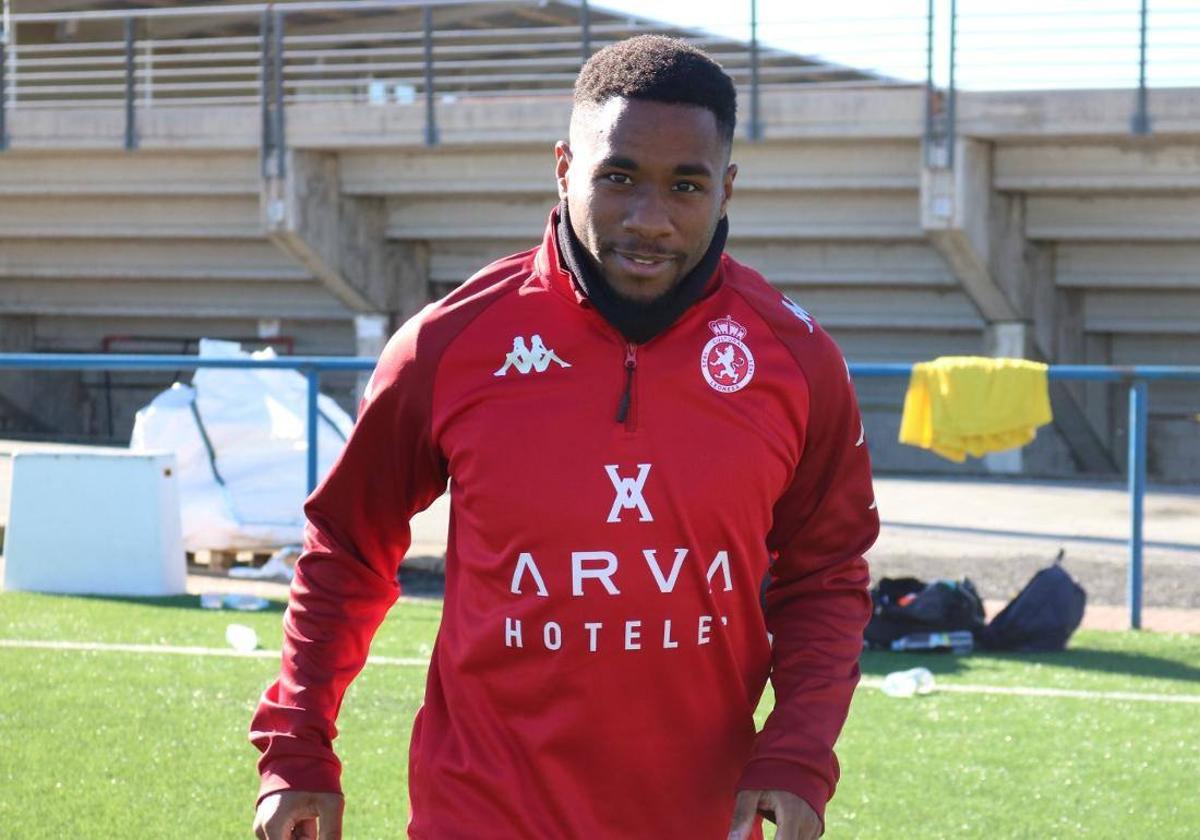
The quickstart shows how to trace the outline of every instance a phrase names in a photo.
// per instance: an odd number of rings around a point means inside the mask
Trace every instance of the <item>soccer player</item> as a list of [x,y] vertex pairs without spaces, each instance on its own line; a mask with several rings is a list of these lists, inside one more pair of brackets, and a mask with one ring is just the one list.
[[[760,837],[763,814],[776,821],[780,840],[818,837],[839,773],[833,750],[858,679],[862,632],[870,611],[865,553],[879,531],[867,451],[848,369],[837,347],[806,311],[724,252],[736,167],[730,161],[736,106],[733,82],[709,57],[681,41],[647,35],[606,47],[590,59],[577,78],[569,138],[554,147],[559,197],[539,246],[493,263],[407,322],[386,346],[361,402],[355,429],[336,465],[305,505],[308,524],[286,615],[282,672],[264,694],[250,727],[262,777],[255,828],[259,838],[340,837],[343,811],[334,722],[347,686],[364,665],[371,638],[398,594],[397,569],[410,542],[409,519],[449,488],[451,499],[444,611],[409,749],[410,837],[420,840],[711,840]],[[760,733],[753,717],[769,677],[775,706]]]

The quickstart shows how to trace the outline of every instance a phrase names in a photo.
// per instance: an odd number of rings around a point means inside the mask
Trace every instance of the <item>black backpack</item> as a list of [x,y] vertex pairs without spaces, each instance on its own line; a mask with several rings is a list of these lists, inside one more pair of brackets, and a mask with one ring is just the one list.
[[949,580],[939,580],[929,583],[910,577],[900,578],[883,578],[871,591],[873,614],[864,634],[868,646],[873,649],[891,649],[892,642],[913,633],[947,633],[957,631],[967,631],[977,635],[984,627],[984,612],[982,603],[972,582],[965,578],[960,582]]
[[1038,572],[1021,591],[988,625],[976,638],[985,649],[1031,652],[1064,650],[1069,638],[1081,622],[1086,604],[1086,593],[1061,565],[1064,553],[1061,549],[1054,564]]

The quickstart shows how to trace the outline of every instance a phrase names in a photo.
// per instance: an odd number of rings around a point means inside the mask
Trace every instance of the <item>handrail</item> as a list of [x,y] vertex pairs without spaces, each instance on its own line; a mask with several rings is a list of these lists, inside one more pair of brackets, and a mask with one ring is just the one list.
[[[126,148],[138,145],[134,122],[140,110],[153,107],[247,103],[256,95],[263,113],[262,159],[271,161],[286,150],[283,110],[299,102],[340,101],[409,105],[417,87],[426,107],[425,137],[436,144],[439,97],[538,96],[549,90],[569,93],[576,66],[612,39],[642,32],[674,33],[709,48],[730,70],[749,99],[747,137],[757,141],[768,133],[759,104],[765,91],[814,86],[830,89],[925,86],[923,150],[927,166],[953,168],[956,143],[958,87],[1017,90],[1067,86],[1130,90],[1130,132],[1143,135],[1153,130],[1148,92],[1152,87],[1196,85],[1200,78],[1192,34],[1200,29],[1200,7],[1150,10],[1148,0],[1130,1],[1130,9],[1102,9],[1079,21],[1079,11],[966,11],[955,1],[928,0],[924,13],[861,16],[851,8],[813,15],[795,4],[764,22],[751,0],[748,19],[739,11],[708,25],[730,34],[749,24],[750,36],[721,34],[684,23],[608,13],[579,0],[577,23],[560,18],[519,26],[466,28],[456,19],[437,29],[432,11],[452,7],[512,10],[540,7],[538,0],[308,0],[101,10],[9,13],[0,38],[0,147],[6,148],[7,109],[126,104]],[[17,30],[28,24],[117,21],[126,23],[126,40],[54,44],[20,44]],[[187,38],[137,39],[133,24],[189,18],[245,22],[258,34]],[[360,32],[284,32],[317,22],[327,12],[330,20],[362,22]],[[512,73],[514,67],[536,68],[538,52],[563,53],[563,73]],[[120,89],[102,84],[107,78],[119,85],[119,70],[90,72],[97,51],[112,51],[104,60],[134,68]],[[413,19],[403,32],[377,31],[378,12],[408,12]],[[411,64],[368,60],[390,52],[361,46],[365,42],[406,44],[394,57],[412,58]],[[246,82],[205,83],[202,79],[227,73]],[[268,67],[280,70],[266,86],[254,73]],[[258,63],[246,50],[221,50],[254,45],[264,54]],[[794,37],[806,54],[777,47]],[[1136,61],[1117,54],[1136,40]],[[455,76],[456,66],[480,68],[480,74]],[[190,76],[195,83],[163,84],[160,80]],[[330,45],[338,54],[292,47]],[[331,92],[304,96],[304,87]],[[411,70],[416,79],[393,77]],[[760,31],[775,45],[760,43]],[[517,54],[488,56],[505,49]]]
[[[1123,366],[1088,365],[1053,365],[1048,368],[1048,377],[1052,380],[1096,381],[1105,382],[1128,382],[1136,380],[1155,381],[1200,381],[1200,366],[1143,365]],[[858,363],[850,365],[854,375],[873,378],[911,375],[913,365],[906,363]]]
[[[307,383],[307,486],[310,492],[317,487],[318,469],[317,403],[320,374],[327,371],[371,371],[377,360],[367,357],[290,356],[272,359],[216,359],[187,355],[164,355],[0,353],[0,369],[108,370],[173,370],[207,368],[244,369],[292,369],[305,375]],[[1048,367],[1048,377],[1053,380],[1065,380],[1122,383],[1129,384],[1129,421],[1127,479],[1130,502],[1130,526],[1127,595],[1130,628],[1140,630],[1143,593],[1144,500],[1146,480],[1146,441],[1148,421],[1148,383],[1154,381],[1200,381],[1200,366],[1136,365],[1132,366],[1055,365]],[[856,363],[847,365],[851,376],[862,378],[900,378],[910,376],[913,365],[905,363]]]
[[[93,20],[121,20],[131,17],[139,19],[169,18],[193,16],[249,16],[278,11],[288,14],[300,12],[330,12],[367,11],[393,8],[398,9],[462,5],[464,0],[324,0],[324,2],[286,2],[227,5],[193,5],[178,7],[135,8],[115,10],[97,10],[68,12],[12,12],[10,18],[14,23],[82,21]],[[512,0],[470,0],[471,5],[512,5]],[[529,5],[536,5],[535,0],[530,0]]]
[[[425,104],[425,142],[436,145],[440,103],[497,96],[569,95],[579,67],[593,51],[634,33],[657,32],[683,36],[708,49],[755,104],[762,92],[800,85],[846,88],[914,85],[912,78],[892,77],[874,69],[800,54],[766,45],[760,50],[734,37],[679,23],[617,14],[593,21],[586,3],[580,3],[578,23],[561,18],[522,26],[468,27],[452,19],[444,30],[436,28],[432,10],[447,7],[516,10],[539,7],[536,0],[342,0],[338,2],[249,3],[225,6],[192,5],[146,9],[115,9],[74,12],[16,13],[9,18],[10,29],[0,36],[8,77],[0,79],[0,128],[5,124],[5,112],[29,109],[126,106],[125,148],[136,149],[139,140],[135,122],[149,108],[258,102],[262,115],[261,156],[264,174],[279,177],[287,146],[284,111],[299,103],[346,101],[396,105]],[[23,25],[64,21],[85,22],[123,21],[126,39],[24,44],[18,36]],[[251,35],[232,28],[215,36],[142,38],[136,23],[190,18],[207,21],[215,18],[258,31]],[[355,25],[349,33],[298,31],[326,11]],[[415,19],[398,31],[380,31],[370,11],[408,12]],[[915,54],[915,46],[890,48],[885,29],[866,33],[880,43],[871,65],[889,56]],[[759,139],[763,128],[752,114],[748,131],[751,139]],[[113,36],[98,29],[97,38]]]

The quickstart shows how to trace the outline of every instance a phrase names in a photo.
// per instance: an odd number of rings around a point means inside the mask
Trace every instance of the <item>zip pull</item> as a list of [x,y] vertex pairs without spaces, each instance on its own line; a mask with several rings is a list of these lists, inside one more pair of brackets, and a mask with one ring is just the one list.
[[636,357],[637,345],[629,342],[626,346],[625,366],[626,374],[625,388],[620,400],[615,422],[622,423],[626,422],[630,406],[633,375],[637,365]]

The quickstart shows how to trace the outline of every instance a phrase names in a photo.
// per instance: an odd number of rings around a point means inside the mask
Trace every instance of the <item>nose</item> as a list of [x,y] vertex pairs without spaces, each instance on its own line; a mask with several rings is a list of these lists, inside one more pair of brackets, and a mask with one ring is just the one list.
[[672,224],[667,205],[655,189],[638,190],[634,195],[625,215],[623,226],[626,231],[642,240],[650,241],[669,237],[672,230]]

